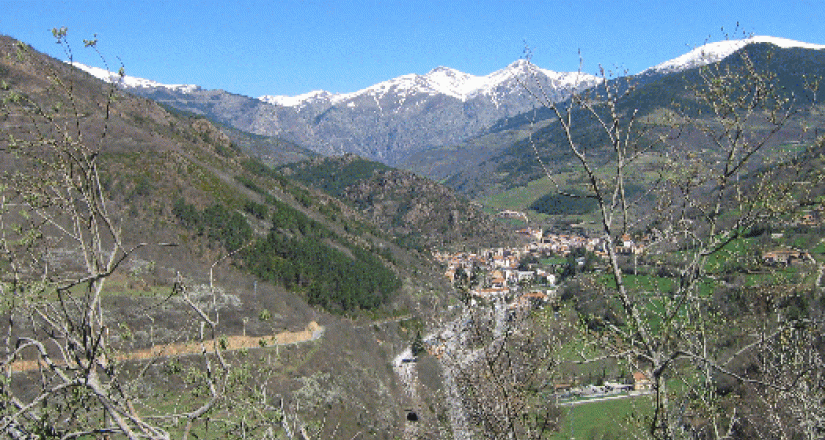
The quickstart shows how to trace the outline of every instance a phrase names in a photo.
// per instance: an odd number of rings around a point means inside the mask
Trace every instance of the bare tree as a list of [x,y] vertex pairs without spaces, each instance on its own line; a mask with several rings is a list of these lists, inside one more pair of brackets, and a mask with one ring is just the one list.
[[[774,429],[795,424],[782,435],[766,435],[759,438],[790,438],[791,432],[811,438],[822,434],[822,411],[798,403],[821,394],[822,352],[820,318],[791,319],[782,315],[782,298],[796,294],[765,290],[769,306],[760,325],[742,322],[748,329],[732,349],[724,349],[720,341],[730,329],[730,316],[724,316],[711,304],[710,285],[715,286],[719,271],[712,266],[752,228],[785,220],[809,200],[809,195],[823,183],[820,173],[777,148],[801,107],[797,97],[784,92],[771,72],[761,69],[745,49],[731,59],[736,61],[710,64],[698,70],[699,84],[676,94],[690,98],[686,102],[645,114],[625,104],[637,90],[623,81],[610,80],[603,70],[600,85],[561,104],[552,103],[541,91],[526,85],[554,117],[560,137],[554,140],[571,154],[584,183],[572,197],[585,197],[596,201],[599,234],[604,244],[610,276],[609,286],[597,286],[619,318],[595,323],[599,330],[588,334],[605,356],[619,359],[635,370],[647,371],[653,383],[653,405],[646,432],[653,438],[731,438],[759,425],[759,417],[747,418],[745,408],[775,416]],[[622,236],[647,234],[645,258],[666,273],[667,282],[647,285],[629,284],[618,249]],[[737,401],[720,390],[720,377],[749,388],[762,403]],[[811,152],[820,150],[824,139],[796,129],[810,138],[796,140]],[[763,364],[751,372],[733,366],[745,359],[759,359]],[[555,180],[554,172],[542,162],[548,178]],[[645,188],[641,193],[627,190],[632,185]],[[541,162],[540,145],[532,144]],[[594,130],[583,137],[582,126]],[[583,356],[582,362],[594,361],[593,357]],[[815,82],[806,83],[814,93]]]
[[[229,372],[219,341],[217,311],[192,301],[188,287],[179,279],[169,293],[190,305],[200,325],[202,387],[206,390],[202,397],[186,403],[183,410],[159,412],[141,395],[142,377],[155,360],[135,362],[119,350],[102,301],[106,281],[121,268],[137,250],[147,246],[166,246],[162,243],[127,244],[119,222],[103,187],[99,165],[100,154],[108,140],[108,125],[118,97],[116,84],[97,90],[98,99],[89,102],[87,92],[75,81],[77,73],[72,67],[56,63],[20,44],[3,48],[0,64],[49,78],[40,88],[16,89],[14,81],[3,81],[0,153],[5,164],[0,185],[0,296],[3,300],[4,336],[0,345],[0,363],[3,380],[0,386],[0,432],[12,438],[76,438],[92,436],[113,436],[134,439],[170,439],[169,427],[185,422],[179,431],[184,439],[190,435],[193,423],[213,410],[223,397]],[[54,37],[72,61],[66,28],[53,30]],[[86,40],[84,45],[96,50],[96,40]]]

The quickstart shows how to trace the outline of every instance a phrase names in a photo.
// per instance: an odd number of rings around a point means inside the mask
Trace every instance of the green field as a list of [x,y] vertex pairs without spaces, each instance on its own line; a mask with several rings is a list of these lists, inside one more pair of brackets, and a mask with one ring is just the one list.
[[520,186],[499,194],[480,200],[484,205],[493,207],[499,210],[509,209],[514,210],[526,210],[530,204],[545,194],[555,189],[555,186],[549,178],[545,177],[531,182],[526,186]]
[[651,396],[639,396],[629,398],[601,401],[562,407],[563,418],[561,431],[549,437],[554,440],[570,439],[587,440],[618,439],[635,438],[634,434],[637,434],[645,430],[644,420],[649,417],[652,410]]

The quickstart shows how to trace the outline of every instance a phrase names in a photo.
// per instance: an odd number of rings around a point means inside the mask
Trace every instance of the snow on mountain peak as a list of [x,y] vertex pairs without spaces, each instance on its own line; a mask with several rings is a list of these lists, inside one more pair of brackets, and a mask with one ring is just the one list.
[[338,95],[322,90],[316,90],[307,93],[295,96],[273,95],[265,95],[258,98],[260,100],[275,105],[287,107],[296,106],[306,102],[315,101],[328,100]]
[[422,77],[428,88],[435,92],[445,94],[465,101],[476,89],[482,85],[480,77],[459,71],[451,68],[443,67],[439,67],[434,69]]
[[110,83],[116,83],[122,86],[132,88],[147,88],[162,87],[186,93],[190,93],[200,89],[198,85],[184,84],[164,84],[149,80],[126,75],[121,77],[118,73],[112,72],[107,69],[85,65],[74,61],[71,65],[97,78]]
[[334,105],[362,96],[369,95],[378,99],[389,92],[408,96],[416,93],[441,94],[465,101],[480,95],[493,94],[498,87],[505,85],[510,88],[519,87],[518,81],[524,80],[530,75],[542,75],[551,80],[556,86],[570,88],[592,83],[596,78],[590,75],[578,73],[561,73],[539,68],[522,58],[502,69],[483,76],[477,76],[444,66],[436,67],[424,75],[412,74],[404,75],[376,84],[355,92],[342,94],[334,94],[324,91],[315,91],[295,96],[267,95],[257,98],[265,102],[286,107],[299,106],[313,102],[327,101]]
[[770,43],[782,48],[802,48],[819,50],[825,49],[825,45],[821,45],[802,42],[784,38],[767,36],[754,36],[749,38],[738,40],[728,40],[710,43],[704,45],[696,48],[678,57],[652,67],[648,71],[663,73],[669,73],[709,64],[719,61],[727,57],[743,47],[755,43]]

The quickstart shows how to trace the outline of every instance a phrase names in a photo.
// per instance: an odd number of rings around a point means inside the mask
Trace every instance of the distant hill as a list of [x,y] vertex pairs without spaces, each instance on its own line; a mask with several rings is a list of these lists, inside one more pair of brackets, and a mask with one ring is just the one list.
[[[544,176],[545,172],[537,159],[536,152],[551,172],[566,173],[574,163],[559,126],[552,123],[551,114],[545,110],[539,110],[498,122],[488,133],[451,146],[438,148],[416,154],[405,163],[406,167],[438,179],[472,198],[488,196],[525,185]],[[720,70],[742,64],[741,52],[745,50],[756,67],[775,76],[774,83],[786,96],[795,100],[795,111],[801,112],[801,118],[814,126],[819,123],[815,113],[810,113],[813,94],[804,86],[825,71],[825,50],[806,47],[781,47],[769,42],[753,42],[725,55],[718,63]],[[702,120],[708,112],[699,106],[689,91],[702,81],[699,68],[692,62],[678,70],[668,63],[669,69],[661,70],[651,69],[635,77],[618,78],[612,81],[627,85],[617,85],[622,90],[633,87],[619,102],[620,112],[636,111],[639,121],[655,121],[666,108],[677,108]],[[574,118],[573,133],[582,145],[588,145],[589,154],[597,161],[605,144],[598,122],[578,113]],[[786,128],[774,141],[780,144],[799,136],[799,126]],[[600,99],[597,92],[591,96],[596,102]],[[703,148],[700,142],[694,146],[699,151]]]
[[476,245],[501,246],[514,238],[476,205],[447,187],[407,171],[399,170],[352,155],[338,157],[320,158],[310,161],[288,164],[281,169],[285,174],[307,184],[323,190],[345,201],[365,214],[370,220],[395,237],[401,243],[420,248]]

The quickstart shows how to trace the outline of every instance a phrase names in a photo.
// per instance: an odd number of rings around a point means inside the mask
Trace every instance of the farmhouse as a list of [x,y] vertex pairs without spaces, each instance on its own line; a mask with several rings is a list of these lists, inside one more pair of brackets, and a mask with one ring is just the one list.
[[801,263],[806,260],[810,260],[811,256],[806,252],[793,249],[778,249],[780,250],[775,250],[764,252],[762,256],[764,262],[770,264],[780,264],[787,265]]
[[647,391],[652,390],[652,382],[649,377],[650,373],[649,372],[635,371],[633,374],[634,385],[633,386],[634,391]]

